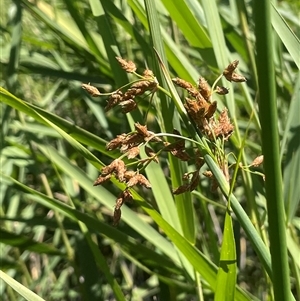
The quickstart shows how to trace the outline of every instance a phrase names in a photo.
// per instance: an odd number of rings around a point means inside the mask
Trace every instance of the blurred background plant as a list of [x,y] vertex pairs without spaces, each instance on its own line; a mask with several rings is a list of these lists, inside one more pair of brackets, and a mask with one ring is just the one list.
[[[115,1],[72,1],[68,0],[30,1],[13,1],[3,0],[1,4],[1,102],[0,263],[0,294],[3,300],[153,300],[273,300],[272,266],[268,249],[270,232],[275,230],[269,227],[262,167],[249,167],[255,158],[261,155],[261,121],[258,117],[257,92],[257,63],[255,59],[255,45],[253,1],[177,0],[143,1],[139,0]],[[106,144],[118,135],[134,131],[134,122],[147,123],[148,131],[172,134],[175,127],[183,136],[197,139],[197,134],[184,119],[183,92],[174,88],[170,79],[177,76],[196,85],[200,75],[211,85],[229,63],[239,59],[239,71],[248,81],[240,85],[232,84],[223,79],[219,82],[231,92],[225,96],[214,96],[219,114],[225,106],[236,129],[224,148],[232,180],[229,187],[212,156],[207,155],[205,164],[200,173],[200,181],[195,190],[174,196],[171,190],[183,184],[183,173],[194,171],[196,162],[183,162],[167,153],[160,153],[159,164],[152,162],[144,172],[151,184],[151,189],[137,188],[133,190],[133,201],[122,206],[122,216],[118,226],[114,227],[112,218],[116,199],[126,184],[113,180],[97,187],[92,186],[102,167],[120,156],[118,151],[107,151]],[[293,296],[300,300],[299,246],[300,144],[299,96],[300,88],[299,66],[299,1],[279,1],[270,8],[274,31],[273,47],[281,165],[283,176],[283,195],[290,272],[283,271],[290,282]],[[135,79],[123,70],[115,59],[116,55],[134,61],[140,75],[147,67],[153,71],[162,90],[153,97],[144,95],[138,99],[138,109],[125,115],[119,107],[105,113],[108,96],[91,97],[80,85],[90,83],[103,94],[113,91]],[[221,190],[211,191],[211,181],[201,174],[207,169],[212,171]],[[226,214],[228,194],[234,214]],[[186,140],[186,150],[196,145]],[[153,46],[157,49],[162,61],[154,53]],[[199,138],[198,145],[204,142]]]

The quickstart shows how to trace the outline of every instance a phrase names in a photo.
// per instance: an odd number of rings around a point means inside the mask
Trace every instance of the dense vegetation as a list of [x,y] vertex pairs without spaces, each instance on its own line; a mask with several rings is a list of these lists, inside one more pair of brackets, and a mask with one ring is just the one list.
[[188,300],[300,300],[300,220],[299,216],[300,186],[300,82],[299,1],[280,1],[272,6],[269,1],[165,0],[118,0],[50,0],[46,1],[4,0],[1,6],[1,63],[0,114],[1,125],[0,146],[0,293],[2,300]]

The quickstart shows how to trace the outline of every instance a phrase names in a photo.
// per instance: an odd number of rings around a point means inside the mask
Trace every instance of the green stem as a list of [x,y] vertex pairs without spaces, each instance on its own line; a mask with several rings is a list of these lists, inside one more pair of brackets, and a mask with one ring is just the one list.
[[290,287],[285,222],[284,204],[282,186],[282,178],[280,166],[279,146],[277,109],[273,52],[273,46],[270,10],[271,1],[267,0],[254,0],[255,8],[255,24],[256,46],[257,54],[256,61],[258,77],[259,99],[259,108],[262,133],[262,149],[264,157],[264,166],[266,178],[266,197],[268,213],[270,248],[272,268],[272,280],[274,288],[274,293],[275,301],[290,300],[291,296]]

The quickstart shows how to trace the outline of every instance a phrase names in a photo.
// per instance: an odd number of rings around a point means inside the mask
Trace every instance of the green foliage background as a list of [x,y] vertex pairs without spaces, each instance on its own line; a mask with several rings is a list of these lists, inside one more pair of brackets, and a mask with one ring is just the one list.
[[[4,0],[1,4],[1,86],[0,90],[1,146],[0,173],[0,296],[5,300],[129,300],[278,300],[286,289],[291,299],[300,299],[300,245],[299,241],[300,161],[300,84],[299,1],[279,1],[270,7],[273,30],[271,44],[275,77],[264,74],[257,59],[256,47],[260,37],[259,22],[255,20],[254,1],[177,0],[143,1],[84,0],[12,1]],[[106,151],[106,143],[118,135],[132,131],[134,121],[142,124],[148,111],[147,127],[155,133],[172,133],[173,127],[195,140],[205,156],[206,164],[201,171],[212,170],[221,189],[216,193],[211,192],[209,180],[202,176],[200,184],[194,192],[174,197],[171,190],[182,184],[182,174],[195,169],[194,163],[188,165],[162,153],[159,164],[151,163],[145,172],[152,185],[152,190],[135,188],[134,201],[123,206],[121,221],[117,228],[111,225],[115,199],[125,186],[114,180],[100,187],[92,187],[102,167],[121,155],[116,151]],[[181,104],[182,94],[173,87],[170,78],[177,76],[195,84],[201,74],[211,85],[228,64],[235,59],[240,60],[239,71],[248,81],[240,85],[220,81],[231,92],[225,97],[216,97],[219,112],[226,106],[236,131],[224,147],[231,167],[232,180],[229,187],[216,163],[214,156],[189,124],[185,122]],[[262,125],[270,119],[268,115],[258,117],[258,87],[262,76],[276,88],[278,123],[272,130],[280,141],[279,152],[282,177],[277,183],[284,191],[278,198],[286,210],[281,215],[285,238],[280,243],[288,257],[289,269],[281,269],[282,256],[269,251],[270,239],[277,230],[269,224],[270,199],[266,199],[265,185],[261,174],[271,169],[247,168],[258,155],[270,156],[277,151],[272,145],[262,151]],[[134,61],[140,74],[147,67],[151,69],[166,92],[158,92],[150,105],[148,97],[141,97],[138,110],[126,115],[117,107],[105,114],[106,97],[92,98],[81,87],[81,83],[91,83],[103,93],[113,91],[134,79],[120,68],[115,56]],[[271,273],[279,270],[291,288],[280,288]],[[153,50],[153,45],[162,59],[161,64]],[[227,211],[227,201],[230,197],[231,210]],[[233,171],[240,164],[245,167]]]

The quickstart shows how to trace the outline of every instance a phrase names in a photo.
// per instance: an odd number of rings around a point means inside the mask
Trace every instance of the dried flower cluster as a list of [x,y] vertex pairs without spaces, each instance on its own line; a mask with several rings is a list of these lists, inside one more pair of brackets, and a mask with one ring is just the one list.
[[[229,118],[227,113],[227,109],[225,107],[217,119],[215,115],[217,108],[217,102],[212,100],[212,96],[214,92],[223,96],[229,92],[228,88],[216,86],[216,89],[213,91],[203,77],[200,77],[198,83],[197,88],[191,83],[179,78],[174,78],[173,82],[180,87],[186,90],[189,96],[185,98],[185,103],[184,105],[188,114],[193,121],[205,137],[214,142],[217,138],[221,138],[227,141],[233,132],[234,127]],[[182,193],[194,190],[197,186],[199,182],[199,172],[202,165],[198,163],[199,167],[194,171],[184,176],[183,179],[188,181],[188,183],[178,187],[172,192],[176,194]],[[247,81],[244,77],[234,72],[237,67],[239,62],[236,60],[227,66],[223,72],[223,75],[228,81],[241,82]],[[228,164],[224,158],[218,158],[218,163],[226,178],[229,182]],[[206,177],[210,178],[212,183],[211,187],[212,191],[216,189],[218,184],[210,170],[203,173]]]
[[[122,153],[126,152],[129,159],[135,158],[139,153],[139,146],[142,144],[151,140],[153,142],[161,142],[161,139],[155,136],[154,133],[147,130],[147,125],[143,126],[139,123],[135,123],[135,127],[136,131],[132,133],[127,134],[123,133],[124,134],[119,135],[114,139],[109,142],[106,147],[109,150],[113,150],[119,148]],[[148,148],[148,153],[149,151],[149,146]]]
[[[227,141],[234,129],[227,114],[227,109],[224,109],[217,120],[214,117],[217,107],[217,101],[211,101],[211,97],[213,92],[203,77],[200,76],[197,88],[190,83],[182,79],[178,78],[173,79],[174,83],[187,91],[190,97],[186,97],[186,101],[184,105],[189,115],[203,134],[211,140],[221,137]],[[231,81],[242,82],[247,80],[244,77],[234,72],[238,64],[238,61],[234,61],[225,68],[223,74],[227,80]],[[217,86],[215,92],[222,95],[226,94],[229,92],[227,88]]]
[[120,159],[116,159],[110,164],[103,168],[100,175],[94,183],[94,186],[98,186],[111,179],[112,175],[121,182],[126,183],[127,188],[119,195],[116,201],[116,204],[114,212],[114,225],[117,225],[120,219],[121,215],[121,206],[126,202],[132,200],[132,195],[129,188],[135,185],[140,185],[147,188],[151,188],[151,184],[143,175],[131,170],[127,170],[124,162]]
[[[149,188],[151,187],[150,183],[143,175],[136,171],[131,170],[127,170],[124,162],[120,159],[116,159],[110,164],[102,169],[100,175],[94,183],[94,186],[100,185],[109,180],[110,180],[113,175],[117,180],[126,184],[126,189],[121,193],[117,199],[114,214],[114,222],[115,226],[119,222],[121,215],[121,206],[127,201],[132,199],[132,195],[129,188],[135,185],[140,185]],[[140,79],[132,83],[126,91],[119,89],[111,93],[104,111],[107,111],[118,105],[122,108],[122,113],[129,113],[137,107],[136,97],[142,95],[148,91],[155,93],[158,85],[157,81],[152,71],[147,68],[140,77]],[[107,149],[109,150],[120,149],[121,153],[125,153],[129,160],[138,156],[140,152],[140,146],[149,142],[161,142],[161,139],[155,136],[153,132],[148,131],[146,126],[136,123],[135,126],[135,132],[126,134],[126,133],[119,135],[107,144]],[[125,60],[117,56],[116,58],[120,65],[126,72],[135,74],[137,68],[134,62]],[[91,96],[96,97],[102,95],[97,88],[89,84],[82,84],[82,88],[86,90]],[[149,161],[153,161],[158,162],[156,154],[149,146],[145,146],[145,152],[149,157]]]
[[138,173],[134,171],[128,170],[127,169],[124,162],[123,161],[119,159],[115,159],[112,163],[105,167],[101,170],[101,174],[94,183],[94,186],[97,186],[107,181],[113,176],[114,176],[121,182],[122,182],[126,183],[127,187],[131,187],[135,185],[141,185],[147,188],[151,188],[151,184],[150,183],[143,175]]
[[234,72],[237,67],[240,61],[236,60],[231,63],[224,69],[223,74],[226,79],[231,82],[231,81],[236,82],[245,82],[246,80],[246,78],[241,75],[238,74]]
[[85,90],[93,97],[97,97],[101,95],[101,94],[97,88],[89,84],[82,84],[81,87]]
[[[115,160],[101,170],[101,173],[94,183],[94,186],[100,185],[114,177],[119,181],[126,184],[125,190],[121,192],[116,201],[113,225],[117,225],[121,217],[121,206],[133,198],[130,188],[135,185],[140,185],[146,188],[151,188],[151,184],[140,172],[144,167],[152,161],[158,162],[158,154],[162,151],[168,152],[182,161],[193,161],[197,170],[182,175],[184,184],[173,190],[173,194],[178,194],[193,191],[198,186],[200,179],[200,169],[204,164],[204,160],[198,150],[186,150],[184,137],[180,138],[181,134],[176,130],[172,131],[176,136],[173,143],[169,142],[164,142],[152,132],[148,130],[146,125],[135,123],[135,131],[130,133],[122,133],[110,141],[106,146],[108,150],[112,150],[119,149],[122,154],[130,159],[135,159],[140,153],[140,147],[143,145],[148,158],[136,161],[139,165],[143,164],[143,168],[138,171],[128,170],[121,158]],[[234,128],[229,119],[226,107],[216,119],[217,102],[211,100],[213,93],[217,93],[223,95],[229,92],[227,88],[216,86],[215,90],[212,90],[204,78],[200,76],[197,87],[182,79],[178,78],[173,79],[174,83],[188,92],[189,97],[187,97],[184,105],[190,117],[199,129],[209,140],[214,141],[218,138],[228,140]],[[122,108],[122,113],[129,113],[137,107],[136,97],[142,95],[149,90],[151,95],[159,88],[158,83],[152,71],[147,69],[140,75],[136,74],[136,65],[131,61],[127,61],[121,58],[117,57],[117,61],[126,72],[137,75],[140,79],[130,84],[126,91],[122,91],[124,87],[117,90],[110,94],[105,110],[107,111],[118,105]],[[234,72],[239,62],[234,60],[224,71],[222,75],[229,81],[241,82],[246,80],[244,77]],[[86,90],[91,96],[95,97],[101,95],[97,88],[86,84],[82,84],[82,88]],[[229,181],[228,166],[225,161],[219,160],[219,165],[225,176]],[[204,175],[212,179],[214,189],[218,186],[210,170],[203,173]],[[149,145],[151,143],[160,143],[161,147],[160,151],[156,153]]]
[[[132,110],[136,109],[137,105],[135,98],[142,95],[147,91],[155,92],[158,84],[156,80],[152,71],[146,68],[142,75],[143,79],[133,83],[127,91],[123,92],[119,90],[112,94],[108,100],[107,106],[105,108],[106,112],[107,111],[119,104],[122,108],[122,112],[125,113],[131,112]],[[133,73],[137,70],[135,64],[131,61],[127,61],[119,57],[116,57],[121,66],[127,73]]]
[[[137,104],[135,98],[142,95],[147,91],[154,93],[158,85],[157,81],[152,71],[148,69],[145,69],[142,75],[143,79],[137,81],[133,83],[127,91],[123,92],[120,89],[111,93],[104,111],[108,111],[117,105],[121,106],[123,113],[127,113],[132,111],[137,108]],[[125,71],[129,73],[135,73],[136,69],[134,62],[125,60],[119,57],[115,57]],[[97,88],[89,84],[81,84],[82,88],[84,89],[93,97],[101,96],[101,94]]]

